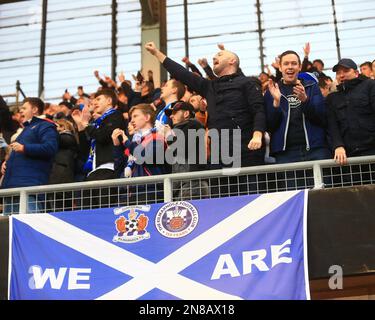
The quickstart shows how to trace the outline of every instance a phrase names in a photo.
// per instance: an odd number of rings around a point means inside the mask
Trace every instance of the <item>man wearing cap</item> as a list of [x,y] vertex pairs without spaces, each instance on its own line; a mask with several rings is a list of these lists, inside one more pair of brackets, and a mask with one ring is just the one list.
[[[195,119],[195,112],[194,107],[188,102],[178,101],[171,108],[165,111],[166,115],[170,117],[173,129],[167,128],[165,135],[169,147],[168,152],[170,152],[169,156],[174,160],[172,166],[172,173],[176,173],[198,171],[206,170],[206,157],[205,134],[205,129],[202,123]],[[191,181],[176,183],[173,188],[175,192],[174,196],[181,200],[190,199],[195,196],[208,196],[208,185],[206,181]]]
[[66,118],[69,118],[69,120],[74,120],[70,117],[72,112],[73,106],[70,102],[66,101],[63,101],[59,103],[60,108],[60,112],[63,113]]
[[337,92],[332,93],[327,97],[328,117],[328,124],[333,146],[335,161],[340,164],[346,164],[347,157],[371,155],[375,155],[375,81],[360,75],[356,64],[353,60],[344,58],[340,60],[333,68],[333,72],[336,72],[336,77],[338,81]]

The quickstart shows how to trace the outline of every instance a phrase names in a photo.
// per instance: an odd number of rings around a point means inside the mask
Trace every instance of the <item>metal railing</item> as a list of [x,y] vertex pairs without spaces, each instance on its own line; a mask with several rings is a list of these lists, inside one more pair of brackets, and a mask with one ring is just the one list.
[[347,165],[339,166],[332,160],[301,162],[280,165],[276,164],[253,167],[224,169],[134,178],[62,184],[0,190],[0,213],[6,214],[21,213],[39,213],[80,210],[141,204],[148,204],[173,201],[215,198],[303,189],[310,189],[333,188],[360,185],[375,184],[375,156],[349,158]]

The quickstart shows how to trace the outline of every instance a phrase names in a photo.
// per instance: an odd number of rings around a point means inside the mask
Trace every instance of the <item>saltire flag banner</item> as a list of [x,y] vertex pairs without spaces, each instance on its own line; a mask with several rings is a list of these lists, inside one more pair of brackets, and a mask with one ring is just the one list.
[[306,232],[307,190],[256,195],[191,201],[184,201],[127,207],[45,214],[12,215],[10,221],[10,246],[9,299],[137,299],[160,300],[175,299],[204,300],[253,299],[310,299],[307,267]]

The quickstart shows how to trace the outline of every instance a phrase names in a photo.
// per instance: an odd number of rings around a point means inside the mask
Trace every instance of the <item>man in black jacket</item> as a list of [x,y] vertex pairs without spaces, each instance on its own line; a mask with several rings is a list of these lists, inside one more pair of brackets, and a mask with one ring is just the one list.
[[[168,145],[171,146],[176,142],[176,146],[173,149],[173,157],[176,157],[176,163],[172,165],[172,173],[199,171],[206,170],[206,162],[205,129],[203,125],[194,118],[195,114],[194,107],[189,103],[183,101],[179,101],[174,103],[171,109],[166,110],[166,115],[169,116],[173,124],[172,129],[167,126],[166,133],[166,137]],[[179,152],[179,147],[180,149],[185,152]]]
[[[105,89],[99,91],[95,94],[95,98],[93,102],[94,108],[94,113],[100,116],[90,123],[92,116],[87,105],[82,111],[77,109],[73,111],[72,116],[77,125],[79,133],[80,152],[87,161],[84,166],[84,170],[87,175],[84,181],[89,181],[113,179],[117,177],[115,173],[114,166],[113,146],[111,137],[114,129],[119,128],[126,131],[127,124],[122,115],[118,110],[114,109],[117,103],[117,98],[113,90]],[[94,193],[92,198],[92,203],[98,203],[101,199],[95,199]],[[106,201],[103,197],[100,202],[104,205]],[[88,204],[90,199],[84,199]],[[103,195],[104,189],[101,194]]]
[[[167,125],[165,135],[169,148],[167,151],[167,157],[169,156],[174,160],[172,166],[172,173],[180,173],[207,170],[206,163],[205,129],[203,125],[195,119],[195,113],[194,108],[190,103],[179,101],[174,103],[171,109],[167,109],[164,113],[172,119],[173,127],[172,131]],[[173,186],[174,192],[174,197],[180,200],[189,200],[195,198],[208,197],[208,185],[207,181],[201,181],[201,179],[186,181],[174,182]]]
[[118,128],[126,130],[127,124],[121,113],[113,108],[117,103],[117,98],[114,92],[109,89],[104,89],[95,93],[95,98],[93,102],[95,115],[96,114],[101,116],[94,121],[90,122],[92,115],[86,106],[81,113],[78,109],[73,111],[72,116],[78,127],[79,135],[80,150],[82,154],[87,155],[87,160],[83,168],[87,174],[85,181],[103,180],[116,178],[114,170],[113,148],[111,135],[114,129]]
[[[260,88],[245,76],[238,74],[239,64],[239,57],[230,51],[222,50],[213,57],[213,70],[218,78],[210,81],[188,71],[182,66],[168,58],[156,48],[154,42],[146,43],[145,48],[163,64],[172,77],[184,83],[191,90],[206,98],[208,105],[208,127],[211,139],[211,167],[218,168],[233,166],[243,166],[260,165],[264,163],[264,144],[262,140],[265,127],[265,114],[263,97]],[[213,133],[216,129],[218,139],[214,144]],[[223,156],[229,152],[228,158]],[[215,155],[219,155],[219,159],[215,159]],[[238,136],[238,141],[232,141]]]
[[337,92],[332,93],[328,96],[326,101],[328,106],[328,123],[332,141],[335,161],[341,164],[346,164],[347,157],[371,155],[375,155],[375,81],[359,75],[356,63],[350,59],[341,59],[333,68],[337,78],[340,83],[337,88]]

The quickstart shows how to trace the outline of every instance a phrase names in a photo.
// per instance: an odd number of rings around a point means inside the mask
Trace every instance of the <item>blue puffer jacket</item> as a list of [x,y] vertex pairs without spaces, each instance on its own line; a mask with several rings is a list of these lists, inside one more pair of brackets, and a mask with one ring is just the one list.
[[25,151],[21,153],[12,152],[8,161],[4,178],[2,188],[14,188],[48,184],[48,181],[54,157],[58,150],[58,135],[55,124],[49,121],[34,117],[30,122],[26,122],[23,130],[16,140],[20,144],[24,145]]
[[[301,104],[304,122],[303,125],[305,133],[306,143],[306,149],[308,150],[320,147],[327,147],[326,138],[326,129],[327,123],[325,102],[320,90],[316,82],[311,80],[303,80],[301,81],[305,89],[308,98],[307,102]],[[277,109],[273,105],[273,98],[268,89],[265,94],[265,98],[267,121],[267,131],[271,133],[271,153],[273,154],[286,150],[286,144],[290,113],[289,104],[282,87],[279,82],[279,86],[282,94],[280,105]]]

